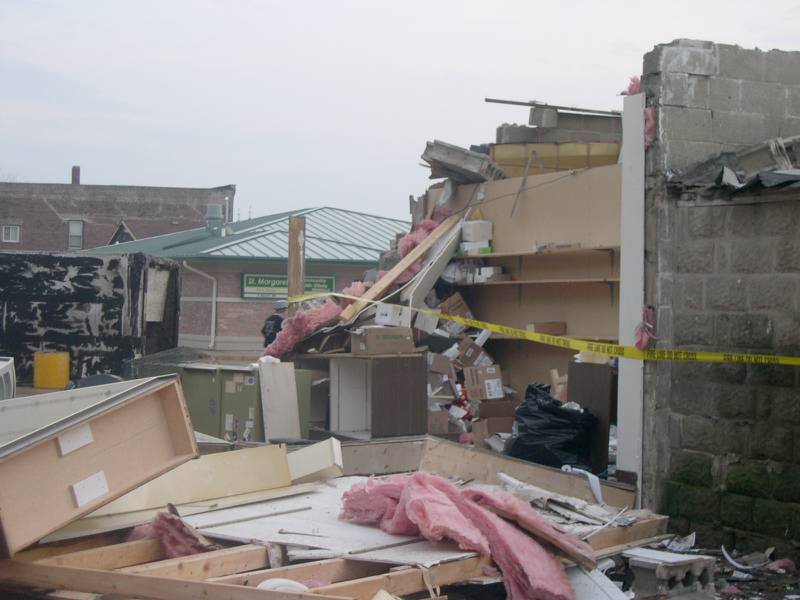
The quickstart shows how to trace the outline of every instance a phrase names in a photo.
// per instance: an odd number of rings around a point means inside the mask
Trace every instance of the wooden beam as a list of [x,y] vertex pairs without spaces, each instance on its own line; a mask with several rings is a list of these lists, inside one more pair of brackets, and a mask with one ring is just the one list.
[[102,547],[123,542],[126,537],[118,531],[113,532],[104,533],[73,540],[67,540],[39,545],[24,550],[16,554],[14,558],[21,561],[36,561],[56,556],[74,553],[83,550]]
[[[288,296],[291,297],[303,294],[305,289],[305,217],[301,216],[289,216],[289,223],[288,273]],[[290,303],[288,311],[289,316],[294,316],[299,306],[299,303]]]
[[[93,569],[86,569],[29,563],[12,560],[1,560],[0,565],[0,587],[5,585],[52,589],[60,589],[131,597],[149,600],[306,600],[310,598],[319,600],[320,596],[310,596],[305,593],[279,592],[255,589],[250,587],[140,575]],[[341,600],[341,597],[321,596],[327,600]]]
[[70,567],[104,569],[117,569],[162,560],[166,555],[158,540],[150,539],[144,539],[118,544],[84,550],[64,555],[57,556],[37,561],[38,564]]
[[[371,600],[381,589],[397,596],[402,596],[428,590],[424,576],[425,570],[417,568],[410,568],[380,575],[349,581],[337,583],[309,590],[311,594],[326,594],[336,596],[344,596],[360,600]],[[474,557],[440,564],[427,570],[428,580],[432,586],[442,586],[469,580],[476,577],[482,577],[488,559]]]
[[363,578],[387,572],[391,565],[373,562],[336,558],[308,563],[235,574],[222,577],[215,577],[208,580],[223,583],[252,586],[256,586],[263,581],[275,578],[285,578],[299,581],[313,579],[320,582],[333,583]]
[[269,563],[266,546],[258,545],[243,545],[209,552],[133,566],[119,569],[119,572],[161,577],[173,577],[183,579],[200,580],[268,567]]
[[340,320],[344,322],[349,321],[369,303],[366,301],[379,299],[405,270],[415,262],[423,257],[425,253],[461,219],[461,214],[455,214],[446,219],[426,238],[402,259],[372,286],[366,291],[361,300],[355,302],[344,309],[340,316]]

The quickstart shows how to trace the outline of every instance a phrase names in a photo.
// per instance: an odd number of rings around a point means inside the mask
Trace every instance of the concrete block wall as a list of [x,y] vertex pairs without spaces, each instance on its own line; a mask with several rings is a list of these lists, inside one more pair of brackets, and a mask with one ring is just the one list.
[[[643,84],[650,105],[656,109],[657,139],[646,155],[645,277],[647,301],[657,307],[659,346],[794,355],[800,351],[800,194],[780,202],[755,201],[751,205],[698,206],[679,202],[665,185],[667,174],[727,150],[736,150],[774,137],[800,134],[800,52],[746,50],[735,46],[683,40],[657,47],[645,56]],[[675,363],[648,363],[645,369],[643,475],[642,487],[644,504],[669,513],[674,530],[697,531],[703,544],[734,546],[747,550],[776,545],[782,554],[795,554],[800,544],[800,374],[797,368],[766,365]]]

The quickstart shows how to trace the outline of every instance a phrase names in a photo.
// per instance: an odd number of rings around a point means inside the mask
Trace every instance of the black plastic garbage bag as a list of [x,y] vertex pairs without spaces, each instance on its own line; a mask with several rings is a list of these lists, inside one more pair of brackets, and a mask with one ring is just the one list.
[[527,389],[524,402],[517,408],[515,418],[518,434],[507,443],[506,452],[510,456],[549,466],[559,468],[563,465],[570,465],[588,469],[591,433],[597,422],[596,417],[585,408],[581,411],[565,408],[562,403],[550,396],[550,386],[543,384],[530,384]]

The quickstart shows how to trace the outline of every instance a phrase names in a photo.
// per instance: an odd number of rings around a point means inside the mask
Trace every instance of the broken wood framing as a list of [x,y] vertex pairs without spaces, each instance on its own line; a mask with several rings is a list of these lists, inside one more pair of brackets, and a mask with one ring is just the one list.
[[355,302],[343,310],[340,316],[341,322],[348,322],[366,306],[369,301],[379,299],[383,295],[402,273],[406,271],[412,264],[423,257],[427,251],[461,219],[460,214],[454,214],[441,223],[430,235],[421,242],[371,287],[367,290],[360,300]]

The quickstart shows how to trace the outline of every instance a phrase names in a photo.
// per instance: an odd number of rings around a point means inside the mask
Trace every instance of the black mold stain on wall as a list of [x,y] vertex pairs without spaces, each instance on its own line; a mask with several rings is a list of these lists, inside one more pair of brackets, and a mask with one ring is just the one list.
[[[176,283],[179,276],[177,263],[140,254],[88,256],[72,254],[0,253],[0,354],[15,358],[17,378],[25,383],[33,380],[33,354],[38,351],[66,351],[70,353],[71,379],[75,380],[98,373],[121,374],[124,361],[142,353],[145,346],[152,352],[174,347],[177,341],[177,316],[165,316],[164,325],[168,328],[158,336],[158,343],[146,344],[145,330],[162,324],[144,322],[144,304],[148,268],[167,269]],[[170,285],[170,293],[177,293],[178,285]]]

